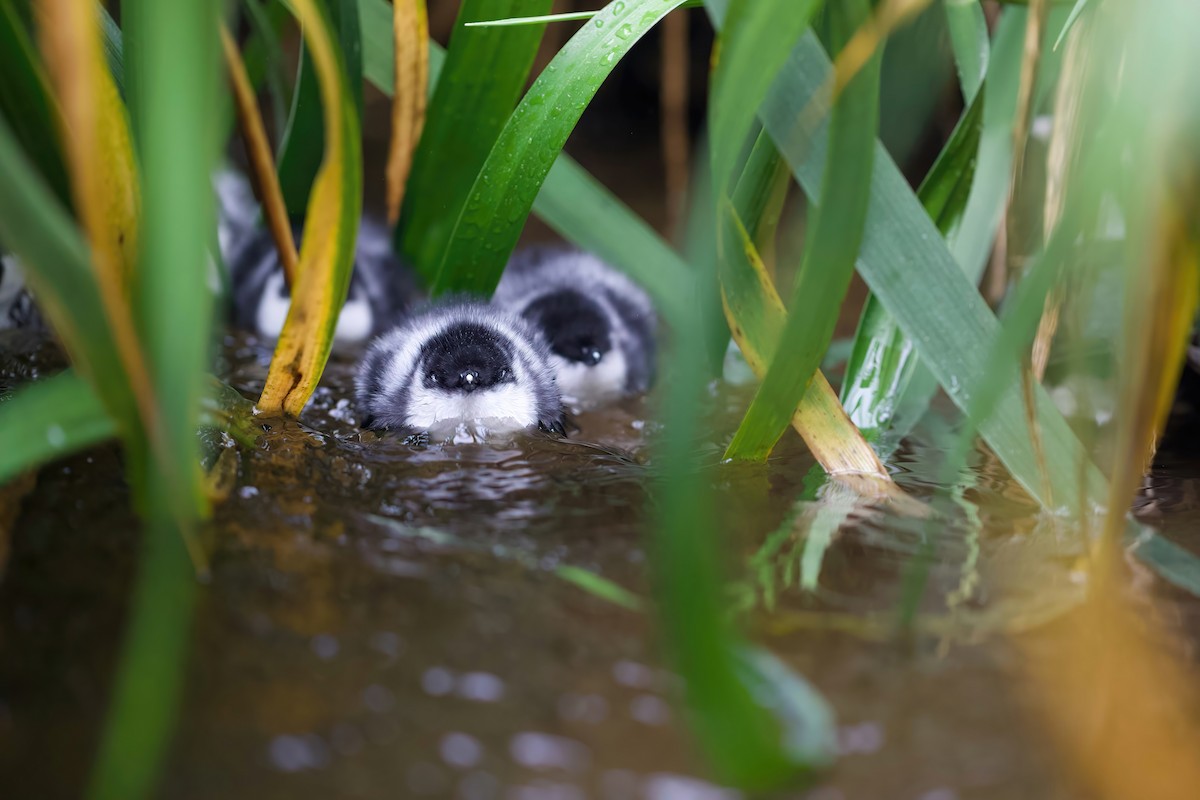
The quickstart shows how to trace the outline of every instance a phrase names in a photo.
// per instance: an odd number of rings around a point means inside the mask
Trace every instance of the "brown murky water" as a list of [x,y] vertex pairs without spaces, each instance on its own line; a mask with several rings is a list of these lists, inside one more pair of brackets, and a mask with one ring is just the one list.
[[[182,714],[159,795],[165,798],[649,798],[653,800],[737,797],[714,785],[689,742],[676,700],[678,681],[664,668],[653,617],[595,596],[562,576],[564,565],[591,571],[646,599],[645,514],[655,427],[645,400],[577,417],[579,429],[568,442],[537,439],[501,446],[416,447],[358,432],[349,398],[353,358],[338,358],[301,424],[271,420],[257,450],[240,453],[236,484],[212,524],[212,578],[199,592]],[[841,498],[835,488],[795,506],[811,485],[811,458],[793,436],[765,467],[722,466],[714,486],[730,537],[730,601],[758,640],[811,680],[837,709],[841,759],[808,799],[1087,798],[1063,779],[1020,686],[1017,653],[1002,632],[1022,628],[1052,644],[1056,615],[1074,596],[1078,538],[1042,518],[996,465],[979,455],[962,494],[961,516],[946,519],[932,540],[924,522]],[[0,785],[6,798],[75,797],[84,783],[107,702],[139,540],[115,448],[105,447],[45,469],[23,506],[0,591]],[[1166,449],[1148,485],[1146,518],[1194,550],[1200,463],[1185,449]],[[891,462],[898,482],[917,497],[929,497],[948,423],[935,413]],[[932,556],[914,636],[897,637],[894,622],[915,553]],[[1200,605],[1146,577],[1135,591],[1161,599],[1176,627],[1200,636]],[[748,397],[725,386],[714,392],[711,440],[704,449],[714,459]],[[261,384],[267,352],[243,341],[231,348],[231,382],[251,394]],[[821,537],[831,538],[817,576]]]

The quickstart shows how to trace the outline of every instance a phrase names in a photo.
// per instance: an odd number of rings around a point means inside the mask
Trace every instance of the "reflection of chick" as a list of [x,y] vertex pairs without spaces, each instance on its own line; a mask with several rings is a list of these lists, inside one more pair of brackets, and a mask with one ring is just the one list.
[[[219,245],[231,273],[233,324],[272,339],[279,335],[290,307],[290,297],[274,242],[268,230],[257,222],[258,208],[243,178],[224,171],[215,179],[220,205]],[[353,270],[347,295],[335,331],[335,340],[342,342],[359,342],[395,324],[417,294],[411,272],[394,256],[386,226],[365,217],[360,223]],[[302,228],[294,224],[293,233],[298,247],[301,240]]]
[[431,306],[373,342],[357,376],[356,385],[359,411],[363,427],[426,433],[441,439],[488,438],[534,427],[563,434],[561,398],[547,360],[547,350],[538,333],[519,317],[476,301]]
[[550,361],[555,370],[560,390],[568,401],[587,405],[601,403],[622,395],[644,392],[654,378],[656,316],[648,295],[632,281],[591,254],[565,248],[536,247],[517,253],[507,266],[494,298],[496,304],[520,314],[543,332],[552,352]]

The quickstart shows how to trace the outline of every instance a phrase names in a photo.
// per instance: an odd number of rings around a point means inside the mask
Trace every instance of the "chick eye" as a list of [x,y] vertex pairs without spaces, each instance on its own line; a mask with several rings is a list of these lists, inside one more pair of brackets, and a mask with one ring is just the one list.
[[434,384],[438,383],[438,377],[435,372],[431,372],[427,374],[427,381]]

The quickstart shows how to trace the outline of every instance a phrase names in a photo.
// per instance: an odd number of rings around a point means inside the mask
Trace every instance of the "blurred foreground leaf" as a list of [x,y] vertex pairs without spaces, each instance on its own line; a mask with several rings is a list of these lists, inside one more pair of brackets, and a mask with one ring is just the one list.
[[74,372],[69,371],[23,387],[11,397],[0,402],[0,430],[5,431],[5,447],[0,450],[0,485],[10,481],[22,472],[111,438],[117,433],[115,424],[92,388]]

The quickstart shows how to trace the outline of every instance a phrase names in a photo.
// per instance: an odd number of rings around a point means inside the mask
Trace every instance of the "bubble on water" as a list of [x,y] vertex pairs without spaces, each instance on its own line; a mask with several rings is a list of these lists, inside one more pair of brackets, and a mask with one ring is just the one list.
[[462,675],[458,681],[457,694],[464,699],[480,702],[496,702],[503,697],[505,690],[505,684],[498,676],[484,672],[469,672]]
[[526,768],[540,770],[561,770],[571,772],[583,771],[590,762],[590,753],[584,745],[568,738],[539,732],[524,732],[514,736],[510,742],[510,753],[514,761]]
[[632,717],[643,724],[653,726],[664,725],[669,721],[671,714],[668,704],[661,698],[655,695],[643,694],[634,698],[630,703],[629,710]]
[[614,680],[621,685],[632,688],[647,689],[652,687],[654,683],[654,671],[648,666],[629,660],[621,660],[614,665],[612,672]]
[[858,724],[843,726],[838,732],[838,749],[841,755],[875,753],[881,749],[885,740],[884,731],[880,723],[869,721]]
[[736,800],[742,797],[741,793],[731,789],[724,788],[696,778],[668,773],[656,773],[647,777],[643,785],[643,796],[649,800]]
[[310,647],[316,656],[323,660],[331,660],[338,654],[340,647],[337,638],[329,634],[318,634],[311,639],[310,643]]
[[365,689],[363,693],[363,701],[365,706],[374,713],[385,713],[393,708],[395,704],[395,698],[392,692],[382,685],[376,684],[372,684]]
[[390,631],[380,631],[371,637],[371,646],[386,656],[394,658],[399,655],[403,644],[398,636]]
[[477,765],[483,756],[483,748],[478,739],[465,733],[455,732],[443,736],[439,748],[442,758],[448,765],[459,768],[469,768]]
[[433,667],[426,671],[422,677],[422,687],[426,693],[435,696],[443,696],[448,694],[453,690],[455,683],[454,675],[447,669],[440,667]]
[[258,496],[260,492],[259,488],[255,486],[244,486],[239,489],[239,496],[244,499],[249,499]]
[[275,737],[271,742],[269,748],[269,758],[276,769],[286,772],[295,772],[311,769],[320,769],[329,763],[329,750],[316,734],[301,735],[283,735]]

